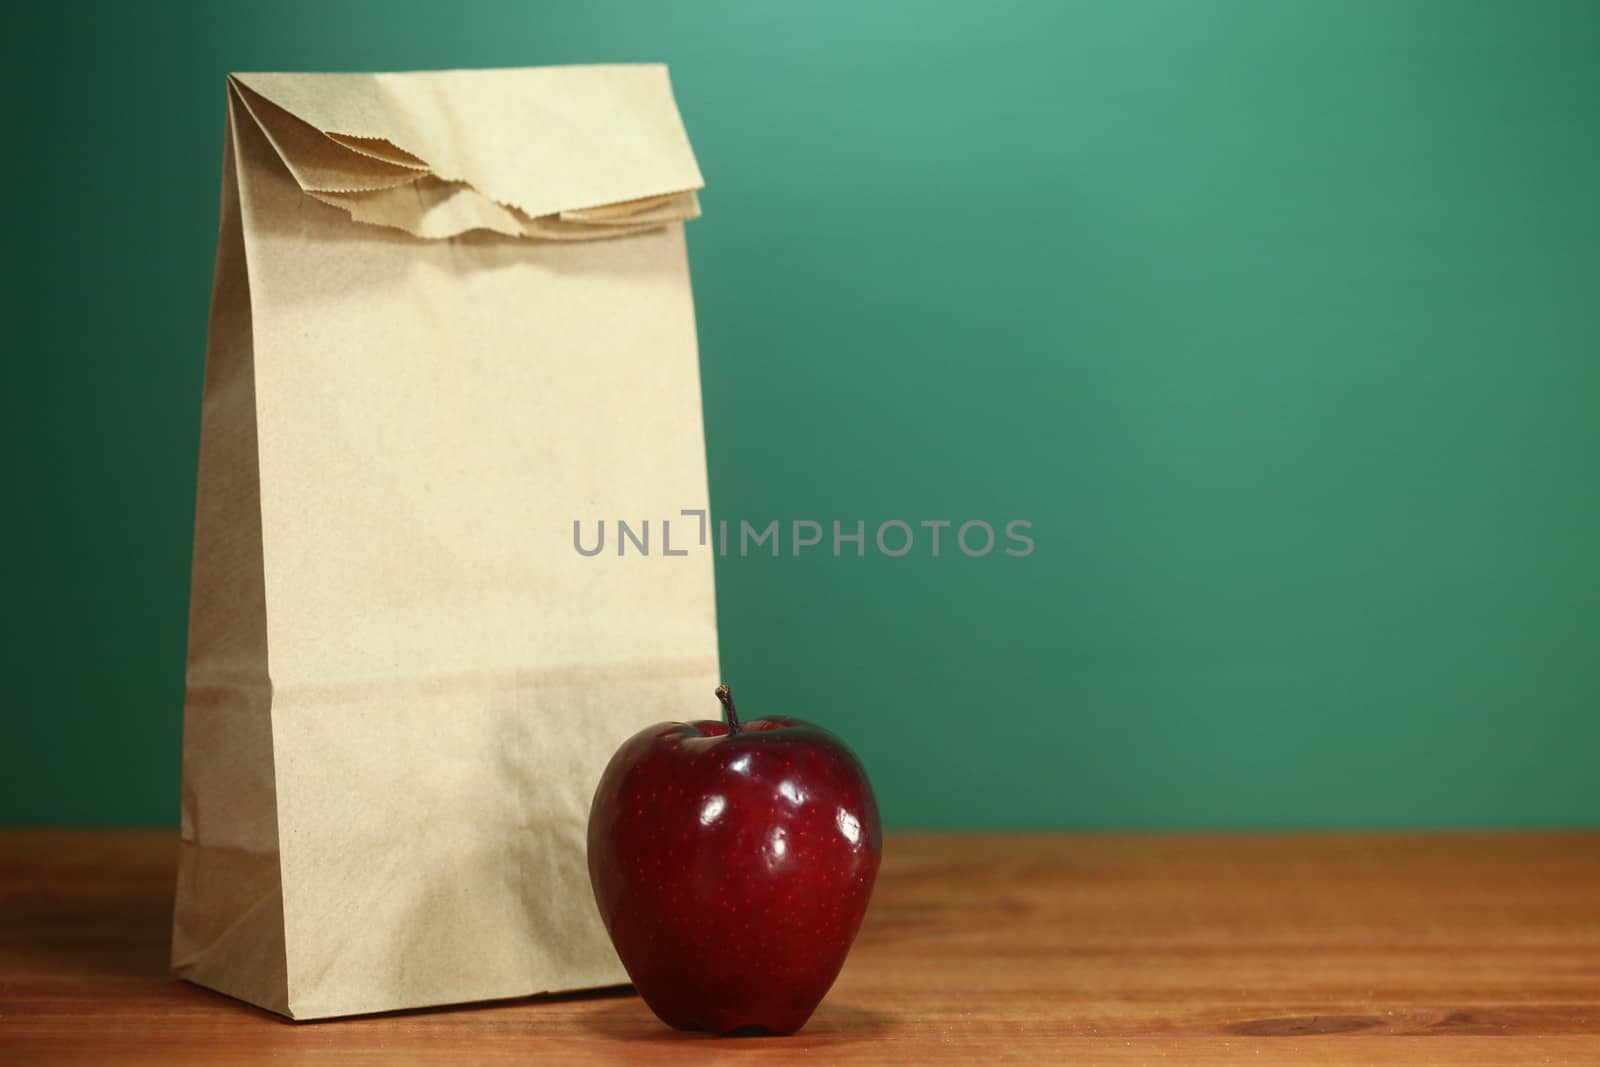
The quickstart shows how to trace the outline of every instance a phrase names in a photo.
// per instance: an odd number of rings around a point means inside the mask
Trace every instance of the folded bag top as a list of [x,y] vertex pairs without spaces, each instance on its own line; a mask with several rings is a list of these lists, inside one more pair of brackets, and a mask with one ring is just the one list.
[[643,64],[365,74],[245,73],[230,76],[241,99],[304,192],[347,211],[356,221],[394,227],[426,239],[447,238],[477,229],[540,239],[577,240],[618,236],[699,215],[695,191],[704,186],[663,65]]

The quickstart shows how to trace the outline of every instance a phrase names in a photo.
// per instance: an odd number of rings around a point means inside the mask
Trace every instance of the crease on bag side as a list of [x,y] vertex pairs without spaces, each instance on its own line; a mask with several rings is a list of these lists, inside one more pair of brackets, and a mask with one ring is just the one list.
[[203,391],[183,737],[183,790],[177,887],[170,964],[178,976],[287,1014],[287,978],[271,721],[272,690],[268,673],[250,291],[237,182],[234,108],[230,104],[225,125],[221,218]]
[[401,673],[379,678],[332,678],[292,682],[273,687],[276,696],[297,700],[324,700],[335,703],[371,696],[432,695],[453,692],[465,687],[501,683],[523,690],[559,689],[607,683],[686,678],[716,672],[716,657],[683,657],[679,658],[632,658],[605,662],[573,663],[559,667],[517,668],[447,672]]

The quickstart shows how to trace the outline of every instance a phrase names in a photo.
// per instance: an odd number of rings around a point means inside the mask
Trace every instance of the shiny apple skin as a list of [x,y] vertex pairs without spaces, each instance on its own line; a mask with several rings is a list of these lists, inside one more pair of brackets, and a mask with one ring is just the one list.
[[588,819],[588,864],[599,911],[625,969],[647,1005],[669,1026],[719,1033],[792,1033],[805,1023],[835,980],[863,919],[881,858],[881,832],[876,802],[863,766],[844,743],[823,728],[787,717],[751,720],[732,736],[722,722],[661,723],[637,733],[620,748],[602,775]]

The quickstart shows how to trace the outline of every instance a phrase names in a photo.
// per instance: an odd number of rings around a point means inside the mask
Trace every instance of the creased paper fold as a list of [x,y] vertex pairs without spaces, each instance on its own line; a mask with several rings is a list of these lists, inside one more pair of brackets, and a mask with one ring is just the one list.
[[358,222],[394,227],[423,238],[447,238],[474,230],[552,240],[578,240],[620,236],[698,216],[702,180],[675,104],[665,68],[658,64],[390,74],[235,74],[230,79],[245,108],[305,193],[344,210]]

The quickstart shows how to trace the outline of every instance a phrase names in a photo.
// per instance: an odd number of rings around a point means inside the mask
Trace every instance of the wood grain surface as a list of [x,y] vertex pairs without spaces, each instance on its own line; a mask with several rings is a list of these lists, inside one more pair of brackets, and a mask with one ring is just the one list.
[[892,836],[868,921],[837,985],[806,1029],[791,1038],[718,1039],[666,1030],[627,990],[325,1022],[294,1023],[167,977],[166,960],[176,844],[166,833],[0,831],[0,1064],[125,1063],[753,1064],[1129,1063],[1600,1064],[1600,834],[1201,836]]

